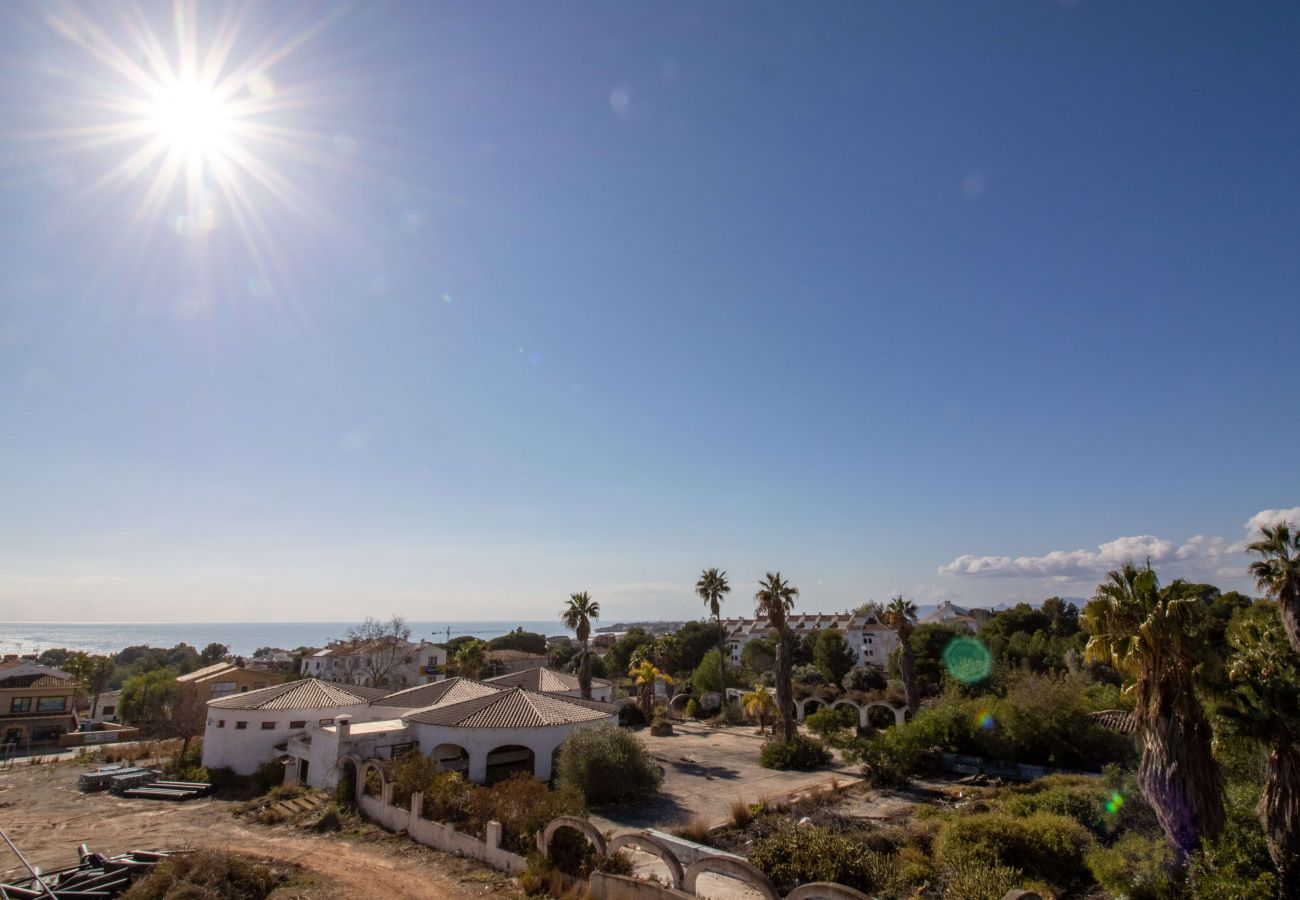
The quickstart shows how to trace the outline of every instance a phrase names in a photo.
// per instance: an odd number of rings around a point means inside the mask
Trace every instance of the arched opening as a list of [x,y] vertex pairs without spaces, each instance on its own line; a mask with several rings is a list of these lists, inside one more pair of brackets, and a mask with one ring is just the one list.
[[383,796],[383,788],[385,780],[383,774],[377,765],[369,764],[362,765],[362,791],[363,795],[377,798]]
[[358,771],[357,764],[351,759],[345,759],[339,762],[340,774],[336,795],[338,803],[350,807],[355,806],[357,797]]
[[816,712],[824,706],[823,702],[814,698],[809,698],[803,702],[803,713],[805,718],[810,715]]
[[463,748],[455,744],[445,743],[435,746],[429,754],[436,764],[440,772],[456,772],[467,773],[469,759],[468,752]]
[[667,708],[669,715],[674,718],[683,719],[686,717],[685,710],[692,697],[687,694],[677,694],[669,702]]
[[533,750],[521,745],[507,745],[495,749],[487,754],[485,783],[489,785],[494,784],[520,772],[530,775],[535,773],[535,756]]
[[880,705],[873,705],[867,708],[866,716],[868,726],[874,730],[884,730],[892,727],[897,723],[893,710]]

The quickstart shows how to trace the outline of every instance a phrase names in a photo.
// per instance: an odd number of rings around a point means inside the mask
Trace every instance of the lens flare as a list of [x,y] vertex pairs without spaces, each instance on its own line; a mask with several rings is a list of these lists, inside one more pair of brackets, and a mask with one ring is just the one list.
[[991,655],[981,641],[973,637],[955,637],[946,646],[942,655],[945,669],[951,677],[965,684],[973,684],[983,681],[990,674],[992,662]]
[[991,712],[987,710],[980,710],[975,716],[976,726],[981,730],[987,732],[993,731],[996,725],[995,720]]
[[1113,792],[1110,799],[1106,805],[1106,811],[1111,814],[1116,814],[1124,804],[1124,800],[1123,795],[1117,792]]

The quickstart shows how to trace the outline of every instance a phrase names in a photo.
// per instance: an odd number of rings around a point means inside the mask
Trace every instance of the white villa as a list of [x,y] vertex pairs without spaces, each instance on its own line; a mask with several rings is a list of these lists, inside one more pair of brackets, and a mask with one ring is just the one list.
[[[269,761],[284,763],[286,781],[332,790],[343,777],[354,777],[362,764],[369,759],[389,759],[415,751],[434,757],[444,770],[463,771],[471,781],[489,784],[520,770],[544,780],[551,777],[555,753],[566,737],[576,729],[617,722],[617,706],[519,686],[454,678],[393,692],[308,679],[210,701],[204,740],[203,765],[210,768],[229,767],[239,774],[250,774]],[[567,684],[562,677],[559,683],[538,675],[537,684]]]
[[[845,612],[834,614],[792,614],[787,617],[788,626],[794,634],[801,636],[823,630],[839,630],[857,656],[858,665],[884,667],[888,662],[889,657],[898,644],[895,631],[874,617]],[[766,618],[748,619],[723,619],[723,627],[726,633],[726,643],[733,665],[740,665],[743,647],[751,640],[768,636],[774,632]]]
[[[376,651],[355,643],[339,642],[302,658],[300,675],[337,684],[369,686],[370,678],[369,674],[376,666],[367,664],[367,654],[391,654],[393,650],[384,647]],[[415,642],[403,641],[396,662],[388,676],[389,683],[398,689],[433,682],[445,677],[447,659],[445,647],[427,641]]]
[[919,624],[938,624],[953,627],[964,627],[971,631],[977,631],[980,625],[990,617],[990,611],[983,609],[974,609],[961,607],[948,601],[942,601],[934,611],[919,620]]

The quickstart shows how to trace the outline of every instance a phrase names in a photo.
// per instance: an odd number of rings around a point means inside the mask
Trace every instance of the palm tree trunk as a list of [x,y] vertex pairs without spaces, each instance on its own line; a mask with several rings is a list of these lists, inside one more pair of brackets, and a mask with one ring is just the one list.
[[793,740],[795,733],[794,722],[791,714],[792,698],[792,675],[790,654],[787,634],[783,631],[778,634],[775,661],[776,701],[781,722],[783,738],[787,742]]
[[1259,804],[1258,813],[1265,832],[1270,854],[1278,871],[1278,897],[1283,898],[1300,897],[1300,746],[1291,744],[1274,747],[1269,757],[1264,791]]
[[725,644],[723,630],[721,623],[720,615],[715,617],[718,631],[719,667],[720,681],[720,685],[719,689],[723,697],[724,704],[726,696],[726,677]]
[[1162,828],[1177,850],[1181,862],[1196,846],[1200,838],[1217,836],[1224,826],[1225,817],[1221,776],[1211,751],[1212,730],[1200,710],[1190,684],[1176,685],[1166,682],[1154,687],[1142,727],[1143,752],[1138,775],[1141,792],[1153,809]]
[[919,707],[919,690],[915,668],[915,656],[909,640],[901,642],[899,661],[900,675],[904,686],[906,705],[911,714],[915,715]]
[[588,641],[584,640],[583,645],[582,658],[579,670],[580,694],[582,699],[591,700],[591,670],[590,653],[588,645]]
[[1284,593],[1278,597],[1279,613],[1290,644],[1296,653],[1300,653],[1300,597],[1288,596]]

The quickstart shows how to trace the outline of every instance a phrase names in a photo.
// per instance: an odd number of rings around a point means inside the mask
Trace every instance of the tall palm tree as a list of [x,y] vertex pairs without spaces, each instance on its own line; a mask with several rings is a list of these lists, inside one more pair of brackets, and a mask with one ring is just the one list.
[[791,646],[787,617],[793,608],[800,591],[782,578],[779,572],[767,572],[755,596],[757,617],[766,617],[770,625],[778,633],[774,667],[777,708],[781,721],[783,739],[788,742],[794,738],[795,730],[793,715]]
[[764,732],[768,717],[775,707],[771,693],[760,684],[756,684],[753,690],[742,695],[741,700],[742,709],[747,716],[758,721],[760,735]]
[[1215,837],[1224,825],[1223,784],[1211,752],[1212,731],[1193,686],[1193,671],[1204,648],[1197,635],[1205,603],[1180,580],[1162,589],[1149,563],[1142,569],[1130,562],[1109,574],[1083,609],[1082,622],[1089,637],[1084,656],[1108,662],[1124,675],[1128,689],[1135,693],[1135,716],[1142,752],[1138,775],[1139,787],[1182,860],[1202,836]]
[[487,643],[477,640],[464,642],[453,657],[452,662],[459,676],[471,679],[475,679],[479,677],[487,665]]
[[919,707],[919,686],[917,682],[915,668],[915,655],[910,643],[910,639],[916,623],[918,611],[915,602],[903,598],[901,594],[889,600],[888,605],[884,607],[883,623],[895,630],[899,645],[899,660],[900,676],[903,682],[907,708],[914,716]]
[[653,717],[653,703],[656,683],[661,681],[671,687],[674,680],[655,666],[653,662],[647,659],[642,659],[639,664],[631,666],[628,673],[632,678],[639,696],[642,712],[648,723]]
[[725,691],[727,686],[725,654],[725,640],[721,617],[721,605],[724,597],[731,589],[724,571],[720,571],[715,567],[703,571],[695,587],[697,595],[702,598],[714,619],[718,632],[720,690]]
[[599,620],[600,611],[598,602],[592,600],[586,591],[571,595],[567,604],[561,611],[561,622],[567,628],[574,630],[577,639],[582,646],[581,657],[578,673],[581,699],[591,699],[591,664],[589,643],[592,620]]
[[1228,669],[1229,685],[1218,713],[1225,730],[1269,751],[1265,784],[1257,810],[1278,875],[1279,898],[1300,897],[1300,657],[1292,649],[1274,605],[1262,603],[1250,609],[1240,620],[1235,618],[1226,638],[1233,655]]
[[1263,539],[1248,545],[1247,550],[1264,557],[1250,564],[1250,573],[1254,576],[1258,589],[1269,595],[1278,603],[1281,620],[1292,648],[1300,654],[1300,530],[1294,530],[1289,522],[1261,528]]

